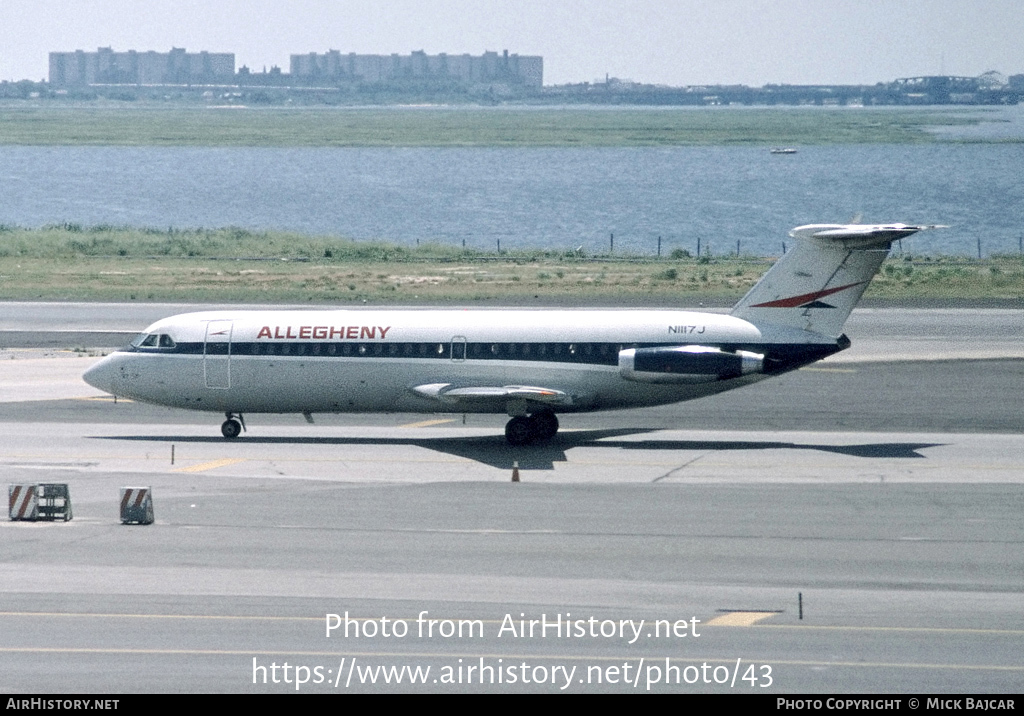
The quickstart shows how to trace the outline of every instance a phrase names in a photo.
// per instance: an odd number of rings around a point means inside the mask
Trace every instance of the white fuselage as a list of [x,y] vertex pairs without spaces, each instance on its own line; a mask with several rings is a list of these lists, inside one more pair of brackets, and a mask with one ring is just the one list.
[[[518,403],[520,411],[535,406],[532,396],[541,388],[559,394],[543,407],[559,412],[613,409],[670,403],[717,393],[805,364],[841,349],[835,339],[790,328],[759,328],[746,321],[726,315],[668,310],[375,310],[245,311],[226,310],[178,315],[153,324],[130,347],[105,357],[84,375],[87,382],[117,396],[179,408],[238,413],[341,412],[511,412],[509,395],[456,400],[457,389],[444,399],[443,390],[464,388],[468,391],[511,386],[536,390]],[[630,348],[694,346],[765,355],[764,372],[707,379],[706,375],[666,382],[628,379],[620,365],[620,354]],[[422,386],[441,386],[433,394]]]

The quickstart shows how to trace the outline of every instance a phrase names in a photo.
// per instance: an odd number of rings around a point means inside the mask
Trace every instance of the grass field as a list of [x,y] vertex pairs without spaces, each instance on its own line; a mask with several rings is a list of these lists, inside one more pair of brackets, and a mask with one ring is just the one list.
[[[736,300],[771,266],[772,259],[739,256],[691,257],[680,251],[669,257],[590,256],[542,251],[493,254],[436,245],[409,248],[389,244],[236,229],[180,231],[66,225],[40,229],[0,227],[0,300],[168,301],[372,304],[445,304],[504,303],[548,305],[695,305],[702,302],[724,305]],[[1016,255],[986,259],[892,256],[870,287],[866,296],[900,301],[929,300],[947,303],[1024,300],[1024,258]]]
[[123,106],[62,105],[35,107],[0,105],[0,145],[244,146],[249,147],[384,147],[609,146],[620,147],[708,145],[808,145],[834,143],[916,143],[933,141],[929,128],[977,123],[979,111],[845,108],[689,108],[685,109],[475,108],[233,108],[138,106],[127,103]]

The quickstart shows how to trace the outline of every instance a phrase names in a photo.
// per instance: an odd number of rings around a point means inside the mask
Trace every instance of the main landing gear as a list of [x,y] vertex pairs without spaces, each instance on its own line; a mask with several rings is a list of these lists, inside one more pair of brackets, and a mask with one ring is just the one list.
[[560,424],[555,414],[550,411],[542,411],[529,416],[520,416],[512,418],[507,424],[505,431],[507,442],[513,446],[519,446],[537,442],[542,442],[552,439],[557,433]]
[[228,439],[234,439],[238,437],[245,428],[243,415],[239,413],[225,412],[227,420],[221,425],[221,431],[223,436]]

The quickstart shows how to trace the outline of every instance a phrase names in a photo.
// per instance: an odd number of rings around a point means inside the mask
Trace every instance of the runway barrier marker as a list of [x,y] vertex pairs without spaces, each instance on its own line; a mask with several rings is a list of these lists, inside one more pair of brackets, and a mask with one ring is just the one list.
[[67,484],[59,483],[42,483],[38,484],[9,484],[9,516],[11,521],[53,521],[57,520],[70,521],[73,515],[69,489]]
[[34,521],[38,518],[38,506],[37,485],[31,484],[11,484],[9,488],[9,518],[13,521],[19,520]]
[[154,516],[151,487],[121,487],[120,492],[120,516],[122,524],[137,524],[144,525],[153,524]]

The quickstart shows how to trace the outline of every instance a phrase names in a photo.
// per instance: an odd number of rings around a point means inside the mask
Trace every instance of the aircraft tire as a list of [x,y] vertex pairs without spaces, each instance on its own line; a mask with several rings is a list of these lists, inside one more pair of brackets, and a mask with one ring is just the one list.
[[229,419],[224,422],[221,427],[222,435],[228,439],[234,439],[238,437],[242,430],[241,424],[237,420]]
[[544,411],[533,414],[530,419],[533,425],[534,439],[545,441],[552,439],[557,434],[559,427],[559,422],[554,412],[550,411]]
[[513,418],[507,423],[505,431],[506,439],[509,444],[513,446],[518,446],[525,445],[533,441],[535,437],[534,424],[530,418],[521,416]]

